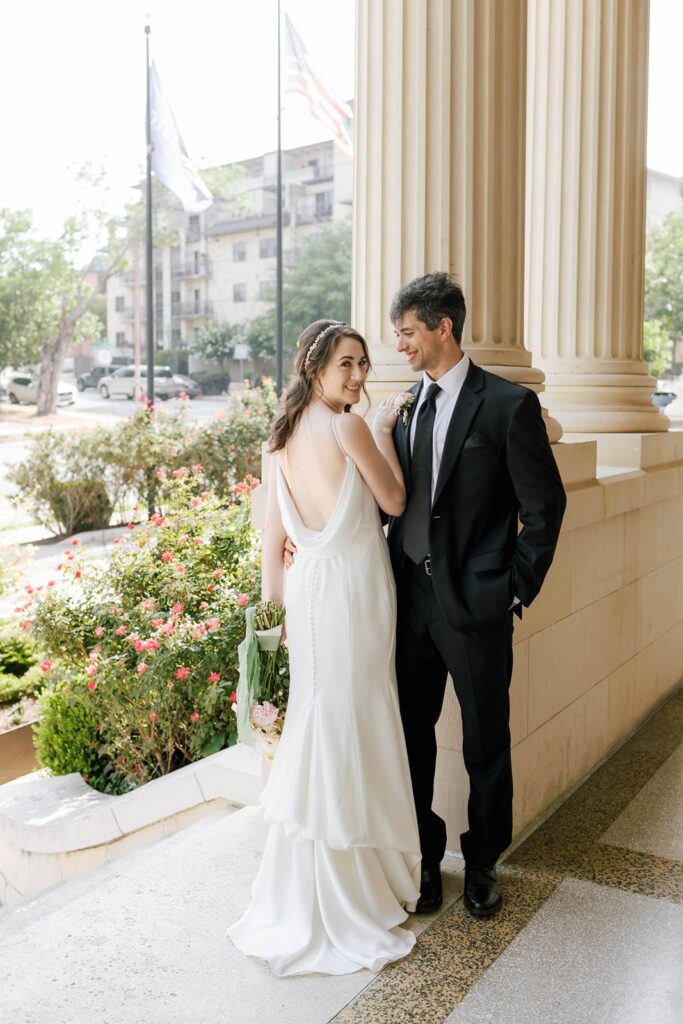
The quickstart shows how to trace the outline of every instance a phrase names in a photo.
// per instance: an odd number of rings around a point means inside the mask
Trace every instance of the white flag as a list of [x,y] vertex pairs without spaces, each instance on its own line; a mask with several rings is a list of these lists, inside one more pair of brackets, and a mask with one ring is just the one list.
[[307,99],[311,114],[331,131],[335,142],[342,152],[349,156],[353,156],[353,149],[347,126],[353,115],[349,106],[333,94],[313,68],[304,44],[288,15],[285,15],[285,93],[300,93]]
[[210,206],[213,200],[212,194],[203,183],[188,155],[170,105],[162,88],[156,67],[152,62],[150,69],[150,112],[152,155],[152,168],[157,178],[177,196],[186,211],[196,213],[203,211]]

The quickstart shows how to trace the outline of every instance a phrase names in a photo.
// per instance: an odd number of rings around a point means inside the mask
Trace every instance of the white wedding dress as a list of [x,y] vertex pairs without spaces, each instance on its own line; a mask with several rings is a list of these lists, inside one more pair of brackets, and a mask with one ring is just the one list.
[[365,968],[375,971],[410,952],[416,937],[401,925],[419,897],[420,845],[395,682],[395,589],[388,551],[376,503],[353,461],[347,456],[346,472],[335,509],[322,532],[304,527],[279,465],[277,471],[279,504],[284,527],[297,546],[296,562],[286,573],[286,620],[291,670],[291,688],[283,734],[261,799],[269,831],[247,913],[227,931],[233,942],[246,954],[267,960],[274,973],[282,976],[311,972],[345,974]]

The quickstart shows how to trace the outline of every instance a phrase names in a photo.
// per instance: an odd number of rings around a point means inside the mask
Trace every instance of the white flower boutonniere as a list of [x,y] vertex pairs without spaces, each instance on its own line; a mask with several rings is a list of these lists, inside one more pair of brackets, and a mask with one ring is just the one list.
[[407,426],[410,410],[415,401],[415,395],[409,392],[401,392],[392,397],[392,407],[397,416],[401,416],[404,424]]

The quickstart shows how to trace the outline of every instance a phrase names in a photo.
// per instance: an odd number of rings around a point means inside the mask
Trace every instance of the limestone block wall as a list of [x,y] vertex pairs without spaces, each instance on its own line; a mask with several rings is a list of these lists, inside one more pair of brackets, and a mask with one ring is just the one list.
[[[514,671],[511,689],[511,725],[513,748],[515,835],[517,840],[549,813],[550,809],[581,782],[683,679],[683,430],[661,434],[604,435],[578,444],[571,435],[553,448],[568,492],[568,507],[556,556],[540,596],[515,627]],[[448,823],[448,850],[459,850],[459,836],[466,826],[468,783],[462,761],[459,707],[450,685],[438,729],[439,747],[435,807]]]

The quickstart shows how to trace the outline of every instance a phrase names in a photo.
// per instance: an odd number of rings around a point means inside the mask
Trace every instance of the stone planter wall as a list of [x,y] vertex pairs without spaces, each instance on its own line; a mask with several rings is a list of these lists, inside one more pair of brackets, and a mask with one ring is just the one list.
[[121,796],[110,796],[91,789],[77,773],[59,777],[47,777],[40,771],[0,786],[0,906],[15,904],[67,879],[72,878],[176,832],[219,808],[228,805],[237,807],[258,802],[261,786],[261,761],[253,749],[239,745],[213,755]]

